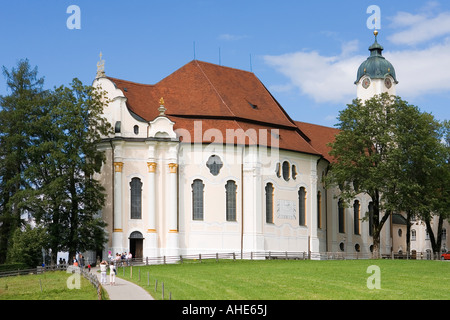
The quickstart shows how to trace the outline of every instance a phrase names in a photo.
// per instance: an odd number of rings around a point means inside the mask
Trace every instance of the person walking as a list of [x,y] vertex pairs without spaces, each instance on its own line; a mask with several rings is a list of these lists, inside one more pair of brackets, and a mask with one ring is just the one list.
[[106,261],[103,260],[100,264],[101,278],[101,285],[106,284],[106,279],[107,265]]
[[115,285],[116,268],[113,262],[111,262],[110,265],[110,286]]

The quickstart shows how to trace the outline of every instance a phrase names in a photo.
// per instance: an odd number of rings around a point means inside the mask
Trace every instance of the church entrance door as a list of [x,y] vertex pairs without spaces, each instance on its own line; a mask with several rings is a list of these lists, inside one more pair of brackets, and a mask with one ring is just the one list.
[[131,234],[129,238],[130,242],[130,251],[132,255],[133,258],[143,258],[143,241],[144,239],[142,233],[136,231],[132,233]]

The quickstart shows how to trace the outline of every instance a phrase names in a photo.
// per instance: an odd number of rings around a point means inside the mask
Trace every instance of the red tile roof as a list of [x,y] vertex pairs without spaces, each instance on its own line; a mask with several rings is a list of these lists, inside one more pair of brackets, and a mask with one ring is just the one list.
[[[175,122],[174,129],[185,129],[190,135],[191,141],[209,143],[212,139],[208,139],[203,134],[209,129],[218,129],[225,141],[227,134],[227,129],[250,133],[253,129],[259,133],[267,131],[267,138],[246,139],[245,144],[266,143],[276,142],[280,149],[296,151],[310,154],[321,155],[328,159],[323,146],[325,137],[331,138],[329,134],[320,137],[316,140],[315,131],[328,132],[328,129],[320,130],[315,126],[293,121],[261,82],[253,73],[200,61],[193,60],[157,83],[153,85],[140,84],[124,80],[108,77],[121,90],[127,98],[127,108],[147,121],[151,121],[158,116],[159,99],[163,97],[165,102],[166,114],[171,121]],[[194,134],[194,125],[197,121],[201,121],[202,131],[201,142]],[[270,135],[270,130],[278,130],[280,140],[271,140],[275,135]]]
[[314,148],[320,152],[324,158],[330,162],[334,161],[333,157],[329,155],[331,148],[327,144],[331,143],[335,141],[335,136],[339,134],[340,130],[336,128],[334,128],[318,125],[302,122],[296,121],[297,126],[306,134],[310,137],[312,137],[311,144]]

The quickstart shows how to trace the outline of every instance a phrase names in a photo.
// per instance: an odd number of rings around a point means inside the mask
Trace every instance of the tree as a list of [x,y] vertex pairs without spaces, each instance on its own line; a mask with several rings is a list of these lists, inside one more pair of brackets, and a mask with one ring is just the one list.
[[[440,185],[445,174],[444,169],[446,158],[445,149],[441,141],[443,133],[442,126],[431,114],[419,111],[418,107],[410,106],[404,103],[399,105],[397,112],[399,120],[397,122],[395,134],[395,139],[398,147],[395,151],[396,153],[395,157],[400,167],[398,180],[400,180],[397,196],[397,210],[407,212],[407,251],[410,252],[410,219],[414,216],[421,218],[427,226],[430,224],[432,213],[436,207],[436,203],[440,203],[439,194]],[[442,228],[443,219],[440,219],[439,228]],[[435,240],[432,234],[430,239]],[[436,245],[440,247],[440,243]],[[436,243],[432,246],[435,247]]]
[[[422,207],[419,214],[420,217],[425,223],[430,239],[431,246],[434,253],[438,253],[441,249],[443,228],[443,221],[450,218],[450,121],[444,121],[441,125],[440,135],[436,138],[439,140],[439,147],[435,149],[433,167],[426,182],[427,188],[423,196],[428,206]],[[432,217],[438,216],[437,228],[435,233],[431,225]]]
[[430,115],[422,113],[415,107],[410,105],[399,97],[390,96],[386,93],[372,97],[364,102],[357,99],[340,113],[338,126],[341,130],[334,143],[330,144],[332,148],[330,154],[337,160],[331,164],[329,174],[326,180],[328,184],[340,186],[342,198],[348,202],[361,192],[368,194],[372,200],[373,207],[372,217],[373,251],[374,257],[379,257],[380,235],[382,228],[392,212],[403,210],[415,210],[420,206],[429,208],[430,204],[423,202],[419,203],[419,196],[427,187],[423,179],[431,179],[428,173],[434,170],[434,164],[438,160],[433,156],[438,148],[436,142],[439,125]]
[[12,244],[10,249],[8,252],[8,261],[16,263],[25,263],[29,268],[34,268],[38,265],[41,265],[43,261],[43,253],[42,251],[47,242],[47,234],[45,229],[40,227],[33,228],[29,225],[25,225],[24,230],[16,229],[12,238]]
[[24,177],[23,173],[28,164],[26,152],[33,138],[31,133],[33,120],[39,112],[47,93],[43,88],[44,79],[37,77],[37,68],[31,68],[27,60],[19,60],[17,67],[9,71],[3,66],[3,73],[6,79],[7,87],[10,92],[8,96],[0,96],[0,263],[4,263],[13,234],[22,224],[21,215],[27,212],[21,205],[20,191],[29,187],[29,182]]
[[106,240],[105,223],[98,215],[104,204],[105,198],[104,189],[99,182],[95,180],[94,175],[99,172],[105,159],[103,152],[99,151],[97,147],[102,135],[107,135],[111,127],[102,117],[103,106],[102,93],[89,86],[84,86],[78,79],[74,79],[69,87],[62,86],[55,89],[49,97],[45,112],[37,121],[36,135],[40,138],[29,149],[28,155],[31,163],[25,174],[28,180],[33,181],[33,187],[31,191],[24,190],[25,206],[33,213],[37,223],[46,227],[49,237],[48,246],[51,250],[52,261],[56,261],[56,252],[61,251],[68,251],[70,258],[78,252],[88,250],[101,250]]

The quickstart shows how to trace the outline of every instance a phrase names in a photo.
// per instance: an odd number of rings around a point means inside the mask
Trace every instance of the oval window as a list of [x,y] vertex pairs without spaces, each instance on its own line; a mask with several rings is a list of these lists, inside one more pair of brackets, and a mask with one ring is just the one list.
[[286,161],[284,161],[282,167],[282,172],[284,180],[287,181],[289,180],[290,172],[290,166],[288,162]]
[[211,174],[215,176],[216,176],[219,174],[220,170],[223,166],[223,164],[219,156],[215,155],[211,155],[213,156],[210,156],[206,164],[206,165],[209,169]]

